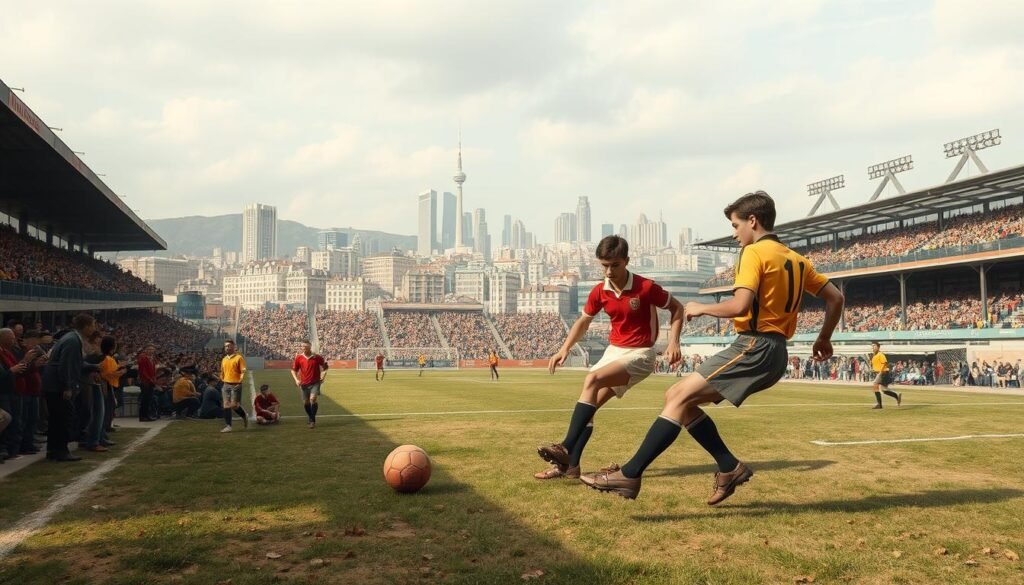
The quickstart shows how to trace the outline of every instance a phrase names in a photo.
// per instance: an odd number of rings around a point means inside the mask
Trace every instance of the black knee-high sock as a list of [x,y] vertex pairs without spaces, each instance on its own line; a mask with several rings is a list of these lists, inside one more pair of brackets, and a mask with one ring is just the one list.
[[566,436],[562,443],[566,450],[571,453],[586,427],[593,417],[597,409],[596,405],[583,402],[577,402],[574,409]]
[[316,402],[311,404],[312,419],[311,417],[312,422],[315,422],[317,413],[318,411],[319,404],[320,403]]
[[632,458],[620,469],[627,478],[639,478],[648,466],[675,441],[682,429],[679,423],[665,417],[659,416],[652,425],[639,448]]
[[881,393],[876,391],[874,394],[875,396],[877,405],[880,406],[882,405],[881,397]]
[[729,472],[734,470],[739,462],[728,449],[721,438],[716,426],[712,419],[705,413],[686,427],[687,430],[697,443],[701,445],[715,460],[720,472]]
[[884,392],[883,393],[888,396],[892,397],[894,399],[898,399],[898,395],[897,393],[887,389],[882,391]]
[[223,415],[225,423],[229,428],[232,424],[232,414],[230,408],[223,408]]
[[241,406],[237,406],[234,410],[234,412],[243,418],[248,418],[248,416],[246,412]]
[[587,443],[591,437],[593,432],[593,423],[589,423],[585,428],[583,432],[577,441],[573,449],[570,453],[570,467],[578,467],[580,464],[581,457]]
[[310,421],[313,421],[313,413],[311,408],[311,404],[307,402],[308,403],[304,403],[304,409]]

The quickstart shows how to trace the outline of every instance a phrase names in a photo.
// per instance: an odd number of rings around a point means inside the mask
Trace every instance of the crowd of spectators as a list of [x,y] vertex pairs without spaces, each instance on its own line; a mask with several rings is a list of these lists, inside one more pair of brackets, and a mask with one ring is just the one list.
[[141,293],[154,294],[160,292],[156,287],[121,269],[118,265],[91,257],[87,254],[52,246],[32,237],[20,235],[10,226],[0,224],[0,281],[7,280],[43,285],[122,293]]
[[282,308],[262,308],[258,310],[242,310],[239,317],[238,330],[239,336],[244,338],[244,354],[252,356],[257,356],[269,359],[292,359],[298,351],[300,342],[309,338],[305,311],[295,311]]
[[548,358],[559,350],[567,335],[563,321],[559,315],[551,313],[536,313],[534,314],[497,314],[493,315],[496,328],[512,354],[513,358],[523,360]]
[[413,347],[441,347],[440,341],[427,313],[423,312],[396,312],[385,313],[385,321],[391,346],[400,348]]
[[969,366],[966,361],[959,362],[954,365],[951,373],[952,383],[956,386],[980,386],[1021,389],[1022,360],[1018,358],[1015,362],[995,360],[991,363],[986,360],[972,362]]
[[492,349],[497,350],[497,345],[493,335],[482,313],[476,312],[457,312],[448,311],[438,313],[436,316],[442,332],[448,340],[450,346],[456,349],[461,357],[465,359],[476,358],[481,359],[487,357]]
[[[841,239],[835,250],[832,243],[795,249],[817,266],[852,262],[865,259],[903,256],[913,252],[953,248],[982,243],[1024,235],[1024,204],[1014,204],[994,211],[963,214],[947,220],[944,230],[939,231],[937,222],[928,222],[905,227],[897,227]],[[736,276],[733,266],[705,281],[704,287],[731,285]]]
[[321,310],[317,311],[315,316],[318,336],[320,343],[320,352],[326,359],[349,360],[356,360],[356,349],[363,347],[383,347],[384,343],[375,313],[365,311],[351,312]]

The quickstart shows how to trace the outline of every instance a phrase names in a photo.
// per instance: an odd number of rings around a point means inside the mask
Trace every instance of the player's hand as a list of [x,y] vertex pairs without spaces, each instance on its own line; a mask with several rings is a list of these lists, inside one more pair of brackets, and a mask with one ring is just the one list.
[[833,355],[833,348],[830,339],[817,338],[812,347],[812,359],[817,362],[821,362],[830,359]]
[[10,372],[17,375],[23,374],[27,369],[28,366],[24,363],[19,363],[10,367]]
[[670,365],[674,365],[680,361],[682,357],[681,351],[679,345],[675,343],[670,343],[664,353],[664,358]]
[[690,301],[684,307],[684,317],[687,322],[704,314],[703,310],[705,306],[701,303]]
[[562,366],[564,362],[567,357],[568,352],[564,350],[561,350],[549,358],[549,373],[554,375],[556,367]]

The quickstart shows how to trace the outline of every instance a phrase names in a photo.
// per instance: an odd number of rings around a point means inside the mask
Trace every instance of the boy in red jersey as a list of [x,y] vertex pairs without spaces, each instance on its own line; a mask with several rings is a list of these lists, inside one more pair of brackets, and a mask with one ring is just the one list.
[[280,404],[278,399],[273,393],[269,392],[269,385],[263,383],[260,387],[260,393],[255,397],[254,406],[257,423],[262,425],[278,423],[280,417],[279,408]]
[[384,365],[385,359],[383,354],[379,352],[375,357],[376,368],[375,375],[375,381],[382,381],[384,378]]
[[321,385],[326,376],[328,365],[322,356],[312,353],[311,344],[308,340],[302,340],[301,345],[301,351],[294,359],[292,369],[292,376],[303,397],[304,408],[307,415],[310,429],[315,428],[318,409],[318,398],[321,392]]
[[562,476],[576,478],[580,476],[579,463],[583,450],[593,431],[592,419],[597,410],[613,397],[622,397],[628,390],[648,377],[654,370],[656,355],[653,347],[658,335],[657,307],[672,312],[670,336],[664,358],[673,364],[681,359],[679,340],[683,319],[683,306],[657,283],[628,271],[628,242],[619,236],[608,236],[601,240],[596,250],[596,255],[603,269],[605,280],[592,289],[581,316],[573,326],[561,348],[549,361],[550,374],[563,364],[573,345],[583,337],[594,317],[603,309],[611,319],[610,343],[601,359],[590,370],[584,381],[582,392],[572,414],[567,434],[561,443],[545,444],[538,447],[538,454],[553,465],[551,469],[535,474],[536,479],[549,479]]

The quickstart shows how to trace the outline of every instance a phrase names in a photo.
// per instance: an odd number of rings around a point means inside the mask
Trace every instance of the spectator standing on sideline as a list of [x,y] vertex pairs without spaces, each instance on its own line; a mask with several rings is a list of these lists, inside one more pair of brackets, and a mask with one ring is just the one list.
[[140,422],[151,422],[157,420],[150,411],[153,407],[154,391],[157,383],[156,378],[156,368],[154,359],[155,347],[152,343],[147,343],[144,347],[142,352],[138,355],[137,368],[139,373],[140,391],[138,406],[138,416]]
[[83,364],[83,340],[92,334],[96,329],[95,319],[90,315],[82,313],[74,317],[72,321],[73,330],[64,334],[51,351],[49,360],[43,371],[43,388],[49,415],[47,451],[47,459],[60,462],[79,461],[80,457],[71,454],[68,448],[69,430],[72,424],[74,395],[81,391],[81,383]]

